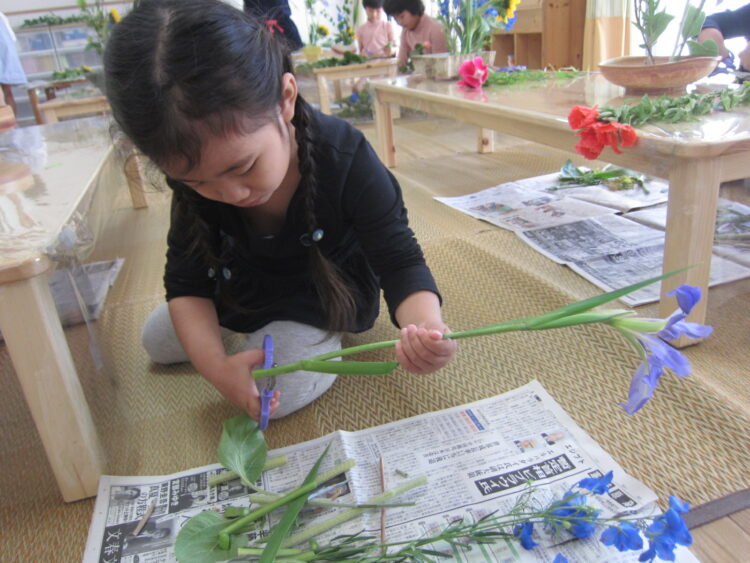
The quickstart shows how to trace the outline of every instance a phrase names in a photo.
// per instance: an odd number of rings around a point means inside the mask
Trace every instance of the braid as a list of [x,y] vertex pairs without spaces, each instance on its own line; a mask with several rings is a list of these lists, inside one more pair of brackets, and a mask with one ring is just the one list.
[[[343,279],[338,267],[323,255],[316,243],[309,245],[310,264],[314,285],[322,303],[327,316],[326,328],[330,331],[349,331],[354,325],[356,317],[356,303],[351,290]],[[295,107],[295,115],[293,120],[298,148],[299,169],[301,176],[300,189],[303,190],[305,216],[310,233],[317,228],[314,205],[317,188],[314,151],[315,147],[311,122],[311,108],[302,97],[298,95]]]

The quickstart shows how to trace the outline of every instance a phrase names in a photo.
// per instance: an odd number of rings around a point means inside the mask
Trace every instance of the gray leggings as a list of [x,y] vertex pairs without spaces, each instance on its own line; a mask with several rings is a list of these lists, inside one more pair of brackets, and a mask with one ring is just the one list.
[[[245,334],[246,342],[243,349],[262,349],[264,335],[269,334],[273,337],[275,364],[282,365],[325,353],[341,349],[341,335],[337,334],[325,341],[326,332],[317,328],[292,321],[273,321],[257,332]],[[273,418],[283,417],[307,405],[328,390],[336,378],[336,374],[327,374],[298,371],[276,377],[274,390],[280,391],[280,404]],[[179,342],[169,314],[167,302],[159,305],[150,315],[144,325],[142,336],[143,345],[154,362],[161,364],[169,364],[187,362],[189,358]],[[222,327],[222,336],[224,339],[236,333]],[[266,378],[256,380],[260,390],[266,382]]]

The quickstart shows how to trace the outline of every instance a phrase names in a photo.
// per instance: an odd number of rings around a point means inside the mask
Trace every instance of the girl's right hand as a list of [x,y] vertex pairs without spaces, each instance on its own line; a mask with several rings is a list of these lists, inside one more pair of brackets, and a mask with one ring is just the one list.
[[[264,355],[263,350],[248,350],[230,356],[226,356],[212,367],[207,377],[228,401],[245,411],[254,420],[259,421],[261,408],[260,395],[255,380],[252,375],[252,369],[263,365]],[[271,416],[277,410],[279,403],[279,392],[276,391],[271,401],[270,410]]]

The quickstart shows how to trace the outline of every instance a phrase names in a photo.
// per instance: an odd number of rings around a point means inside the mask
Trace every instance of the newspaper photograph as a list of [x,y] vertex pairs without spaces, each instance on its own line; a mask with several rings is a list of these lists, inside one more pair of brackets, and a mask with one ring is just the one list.
[[[370,511],[315,538],[323,546],[335,536],[361,532],[390,541],[428,537],[438,533],[457,518],[492,518],[507,513],[532,484],[534,498],[543,502],[560,497],[584,477],[598,477],[611,470],[615,476],[607,494],[590,499],[607,515],[658,513],[655,492],[627,474],[601,447],[572,420],[536,380],[522,387],[499,396],[355,432],[338,431],[318,439],[268,452],[270,457],[287,455],[287,463],[263,473],[256,486],[267,491],[282,492],[298,486],[327,445],[331,446],[321,471],[347,458],[355,460],[357,465],[341,477],[325,483],[314,493],[344,503],[362,503],[408,479],[423,476],[428,482],[395,500],[408,505]],[[225,470],[217,464],[163,476],[140,477],[102,476],[84,557],[84,563],[143,563],[176,561],[173,545],[181,527],[193,516],[204,510],[224,511],[228,506],[249,506],[249,489],[237,480],[210,487],[207,480]],[[638,552],[621,553],[600,543],[596,536],[582,541],[543,536],[540,547],[528,552],[512,542],[476,546],[470,551],[452,551],[448,545],[430,544],[459,562],[551,561],[558,552],[573,560],[621,562],[638,561]],[[301,529],[336,514],[337,509],[307,506],[298,518]],[[266,536],[279,517],[274,511],[247,534],[250,545]],[[676,552],[678,562],[696,561],[686,548]]]
[[558,263],[581,262],[624,251],[664,244],[664,232],[643,225],[614,214],[602,217],[592,218],[564,225],[522,231],[518,233],[521,239],[539,252]]
[[[569,267],[585,278],[606,291],[611,291],[645,278],[658,276],[662,273],[663,261],[663,244],[652,246],[646,246],[627,250],[585,261],[568,263]],[[731,260],[727,260],[716,253],[712,256],[709,283],[710,287],[750,277],[750,268]],[[637,306],[659,300],[661,283],[657,283],[635,291],[618,299],[631,306]]]

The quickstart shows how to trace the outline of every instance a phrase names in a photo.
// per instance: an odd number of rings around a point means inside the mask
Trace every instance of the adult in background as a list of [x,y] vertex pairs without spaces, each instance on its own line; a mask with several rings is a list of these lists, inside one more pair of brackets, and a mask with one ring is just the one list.
[[299,32],[291,17],[291,10],[289,6],[288,0],[243,0],[244,10],[246,13],[254,15],[268,22],[276,22],[267,24],[274,31],[278,31],[280,28],[288,44],[290,51],[294,51],[302,48],[304,44],[300,37]]
[[[724,40],[741,36],[750,41],[750,3],[735,10],[729,10],[707,16],[698,38],[699,43],[712,38],[717,43],[722,59],[728,59],[731,64],[727,66],[733,66],[733,56],[725,46]],[[745,72],[750,71],[750,44],[746,44],[745,48],[739,53],[740,71]]]
[[6,104],[10,106],[14,113],[17,114],[16,106],[12,91],[12,85],[19,85],[26,84],[27,80],[15,47],[15,43],[16,37],[5,15],[0,11],[0,84]]

